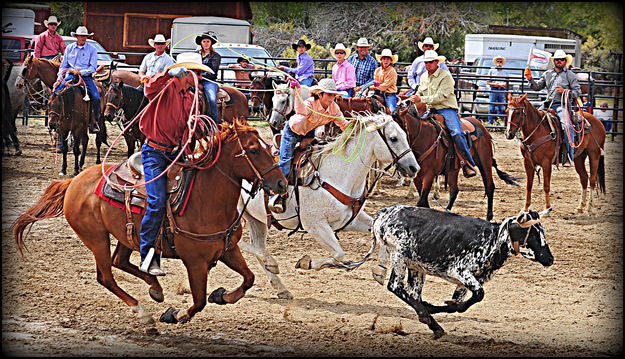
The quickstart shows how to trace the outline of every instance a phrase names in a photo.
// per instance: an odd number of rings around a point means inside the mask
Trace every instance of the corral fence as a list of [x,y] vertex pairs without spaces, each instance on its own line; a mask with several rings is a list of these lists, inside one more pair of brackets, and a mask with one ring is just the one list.
[[[490,105],[507,105],[507,102],[491,102],[489,98],[491,91],[486,84],[487,81],[504,81],[507,85],[507,90],[514,96],[518,96],[524,93],[528,94],[528,99],[536,106],[540,106],[545,97],[545,91],[532,91],[527,80],[522,76],[524,68],[501,67],[514,75],[506,77],[499,77],[480,74],[480,69],[488,71],[489,67],[484,67],[464,65],[448,65],[455,81],[455,91],[460,109],[461,116],[473,116],[482,120],[487,128],[494,130],[504,130],[503,122],[488,124],[488,116],[496,116],[496,113],[490,113]],[[623,135],[623,73],[580,70],[572,70],[579,76],[584,96],[591,105],[593,114],[601,120],[609,129],[607,133],[613,141],[616,135]],[[315,66],[315,77],[318,79],[331,77],[334,59],[313,59]],[[407,70],[411,63],[397,61],[394,65],[398,73],[398,92],[402,93],[410,89],[407,82]],[[244,81],[224,79],[224,71],[246,71],[267,73],[267,69],[235,69],[221,66],[218,76],[219,81],[227,85],[236,86]],[[263,62],[272,60],[277,63],[295,61],[293,58],[274,57],[254,59]],[[129,52],[98,52],[115,56],[120,55],[145,55],[145,53]],[[28,118],[42,118],[47,116],[26,114],[21,121],[25,126],[28,122]],[[124,69],[138,71],[138,65],[124,65]],[[534,74],[539,76],[544,70],[533,70]],[[33,50],[11,50],[15,52],[24,52]],[[235,58],[239,56],[222,56],[222,58]],[[249,120],[263,120],[253,117]]]

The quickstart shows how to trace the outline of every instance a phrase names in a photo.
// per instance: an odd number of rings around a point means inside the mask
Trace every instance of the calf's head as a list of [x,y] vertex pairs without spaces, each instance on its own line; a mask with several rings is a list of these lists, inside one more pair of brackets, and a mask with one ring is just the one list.
[[545,231],[540,222],[540,216],[544,215],[550,211],[550,209],[539,213],[535,211],[523,212],[518,215],[510,224],[509,229],[510,239],[515,252],[530,260],[538,262],[545,266],[553,265],[554,259],[546,240]]

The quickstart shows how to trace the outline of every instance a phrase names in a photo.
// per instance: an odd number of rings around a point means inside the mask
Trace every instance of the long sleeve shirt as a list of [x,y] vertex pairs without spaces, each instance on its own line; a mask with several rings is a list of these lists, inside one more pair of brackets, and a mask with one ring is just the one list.
[[297,68],[284,67],[284,71],[295,74],[298,81],[314,76],[314,62],[311,56],[306,52],[298,55],[296,59]]
[[332,78],[336,84],[337,90],[345,90],[354,88],[356,85],[356,79],[355,70],[354,66],[347,61],[343,61],[341,64],[337,63],[333,65],[332,70]]
[[438,68],[431,76],[426,72],[420,79],[420,83],[416,94],[421,98],[421,102],[427,104],[429,108],[439,109],[450,108],[458,110],[459,108],[454,92],[454,81],[451,73],[440,68]]
[[[147,106],[146,112],[142,116],[139,122],[140,131],[145,134],[147,138],[168,146],[175,146],[181,144],[187,125],[187,121],[193,101],[193,93],[183,88],[179,78],[170,76],[165,72],[160,72],[151,77],[144,87],[144,94],[150,101]],[[167,87],[164,93],[157,101],[152,101],[156,96],[164,87]]]
[[356,81],[356,86],[362,87],[364,84],[373,80],[375,71],[378,66],[377,62],[372,56],[368,55],[363,59],[359,58],[358,54],[353,54],[346,60],[353,65],[355,69]]
[[61,36],[57,33],[52,34],[49,30],[39,34],[35,43],[34,56],[38,58],[45,56],[55,56],[59,53],[63,54],[66,49],[66,45]]
[[157,73],[163,71],[170,66],[176,64],[172,57],[165,52],[159,56],[156,55],[156,51],[148,54],[144,57],[140,66],[139,71],[145,73],[146,76],[152,76]]
[[570,94],[573,99],[578,98],[581,94],[581,88],[577,76],[571,71],[563,67],[562,71],[558,72],[554,71],[553,69],[545,71],[537,81],[534,77],[530,82],[530,86],[532,90],[537,91],[547,88],[548,94],[547,92],[546,102],[554,104],[561,104],[561,94],[556,91],[556,87],[559,86],[571,90]]
[[374,79],[376,82],[380,82],[380,85],[376,87],[376,89],[386,93],[397,93],[397,72],[393,66],[388,66],[386,69],[381,66],[375,70]]
[[302,102],[301,97],[301,89],[295,88],[295,114],[290,117],[288,124],[292,131],[300,135],[304,135],[320,126],[333,122],[343,131],[350,123],[345,118],[336,102],[331,102],[328,108],[323,108],[320,101],[311,96]]
[[58,70],[57,80],[62,80],[64,77],[68,69],[74,69],[79,70],[82,76],[89,76],[96,72],[98,64],[97,63],[97,52],[96,48],[87,42],[82,46],[78,46],[76,41],[69,45],[68,45],[65,51],[62,62]]
[[[423,55],[416,58],[413,62],[408,72],[407,77],[409,86],[413,89],[420,83],[420,79],[423,74],[427,72],[427,70],[423,61]],[[439,62],[438,67],[449,72],[447,65],[443,62]]]
[[[212,51],[202,57],[202,63],[214,71],[213,75],[205,71],[200,71],[200,75],[205,78],[213,81],[217,80],[218,72],[221,62],[221,55],[215,51]],[[201,48],[195,52],[202,54]]]

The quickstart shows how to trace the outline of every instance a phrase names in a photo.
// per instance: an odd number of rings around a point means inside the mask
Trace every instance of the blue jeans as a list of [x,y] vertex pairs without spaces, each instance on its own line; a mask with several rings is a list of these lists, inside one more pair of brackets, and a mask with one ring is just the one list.
[[301,85],[304,85],[309,87],[312,86],[314,78],[312,77],[310,77],[305,79],[299,80],[299,81]]
[[435,114],[439,114],[443,116],[445,121],[446,126],[450,132],[450,135],[455,138],[455,142],[462,148],[458,148],[462,155],[471,165],[475,166],[475,163],[472,157],[465,137],[462,131],[460,122],[457,110],[450,108],[446,108],[444,109],[431,109],[430,111]]
[[397,106],[397,98],[396,94],[392,93],[384,93],[385,102],[385,106],[392,112],[394,112]]
[[[91,100],[96,100],[99,105],[100,95],[97,87],[92,77],[90,76],[84,76],[82,78],[86,85],[87,90]],[[74,74],[67,73],[63,81],[69,83],[74,78]],[[65,83],[61,82],[58,87],[54,89],[55,92],[59,92],[65,87]]]
[[209,105],[209,115],[217,125],[221,122],[218,115],[217,98],[217,94],[219,87],[219,85],[215,83],[203,80],[198,82],[203,85],[205,95]]
[[[489,100],[491,103],[489,106],[489,113],[497,115],[504,115],[506,106],[503,102],[506,102],[506,95],[507,91],[505,88],[491,87],[491,91],[492,91],[489,95]],[[488,123],[493,124],[495,117],[500,117],[498,116],[488,115]],[[502,103],[500,104],[493,104],[495,103]]]
[[55,57],[56,57],[56,55],[52,55],[50,56],[41,56],[40,58],[51,60]]
[[574,148],[572,147],[570,141],[575,141],[574,140],[574,133],[573,128],[571,123],[569,122],[568,127],[566,124],[566,109],[559,104],[554,104],[550,107],[556,111],[558,116],[560,120],[562,129],[568,133],[568,137],[565,133],[565,138],[563,139],[566,145],[571,163],[574,158]]
[[310,138],[314,137],[314,131],[311,131],[305,135],[300,135],[296,133],[291,130],[288,121],[283,128],[280,146],[279,166],[283,173],[285,177],[289,177],[290,169],[296,144],[306,138]]
[[[163,175],[157,180],[146,185],[147,199],[147,205],[145,213],[141,223],[140,238],[140,249],[141,261],[143,262],[149,250],[153,246],[159,232],[166,209],[167,197],[166,189],[167,183],[167,176]],[[175,153],[170,154],[164,151],[156,149],[144,143],[142,147],[141,155],[144,169],[146,183],[164,172],[176,155]]]
[[353,92],[353,88],[351,89],[344,89],[339,91],[342,91],[347,92],[347,95],[342,95],[341,97],[345,98],[349,98],[352,97]]

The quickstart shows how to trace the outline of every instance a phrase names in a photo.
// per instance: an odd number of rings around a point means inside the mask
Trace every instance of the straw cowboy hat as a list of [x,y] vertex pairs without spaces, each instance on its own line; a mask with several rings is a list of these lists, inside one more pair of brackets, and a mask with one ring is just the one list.
[[344,91],[338,91],[335,82],[330,78],[324,78],[319,81],[317,85],[313,86],[309,89],[309,94],[317,94],[320,92],[331,93],[337,96],[343,96],[348,94]]
[[492,61],[494,65],[497,61],[498,60],[502,60],[503,65],[505,65],[507,61],[505,58],[506,57],[501,56],[498,56],[494,57]]
[[439,46],[439,43],[434,43],[433,39],[430,37],[426,37],[423,42],[418,42],[418,46],[423,52],[423,45],[426,44],[432,45],[434,46],[433,50],[437,50]]
[[306,43],[305,40],[301,39],[297,41],[298,42],[291,45],[293,49],[293,50],[297,50],[297,47],[302,46],[304,46],[308,51],[311,47],[311,44]]
[[446,60],[445,56],[440,56],[433,50],[426,50],[421,61],[426,62],[437,60],[438,60],[439,64],[441,62],[445,62]]
[[383,49],[380,55],[376,54],[376,59],[379,63],[380,62],[382,57],[390,57],[391,59],[391,63],[393,64],[398,61],[398,55],[393,55],[391,50],[389,49]]
[[49,23],[54,23],[60,26],[61,22],[57,20],[56,16],[48,16],[50,17],[46,20],[44,20],[44,26],[47,27]]
[[149,38],[148,43],[151,47],[155,47],[155,43],[165,43],[165,44],[168,48],[171,42],[171,39],[167,39],[166,41],[165,37],[161,34],[156,34],[158,35],[155,35],[154,39],[150,39]]
[[209,32],[203,33],[195,38],[195,42],[197,45],[201,45],[201,41],[206,38],[210,39],[212,42],[212,44],[214,44],[218,42],[216,34],[212,31],[207,31]]
[[342,43],[337,43],[335,47],[336,48],[331,49],[330,52],[333,57],[338,60],[335,53],[338,50],[344,51],[346,54],[345,53],[345,58],[349,57],[351,53],[351,49],[347,49]]
[[179,67],[184,67],[190,70],[198,70],[205,71],[214,75],[214,71],[210,68],[202,63],[202,58],[200,54],[195,52],[184,52],[186,53],[181,53],[177,56],[176,60],[176,64],[169,66],[167,70]]
[[353,46],[358,47],[371,47],[371,45],[369,44],[367,39],[363,37],[358,40],[357,43],[352,43]]
[[95,33],[89,33],[86,26],[79,26],[76,31],[77,32],[71,32],[71,36],[73,37],[78,36],[91,36]]
[[558,49],[551,58],[552,63],[554,60],[555,59],[561,59],[565,58],[566,60],[566,64],[565,66],[567,67],[571,65],[573,61],[573,57],[571,55],[567,55],[563,50],[559,49]]

